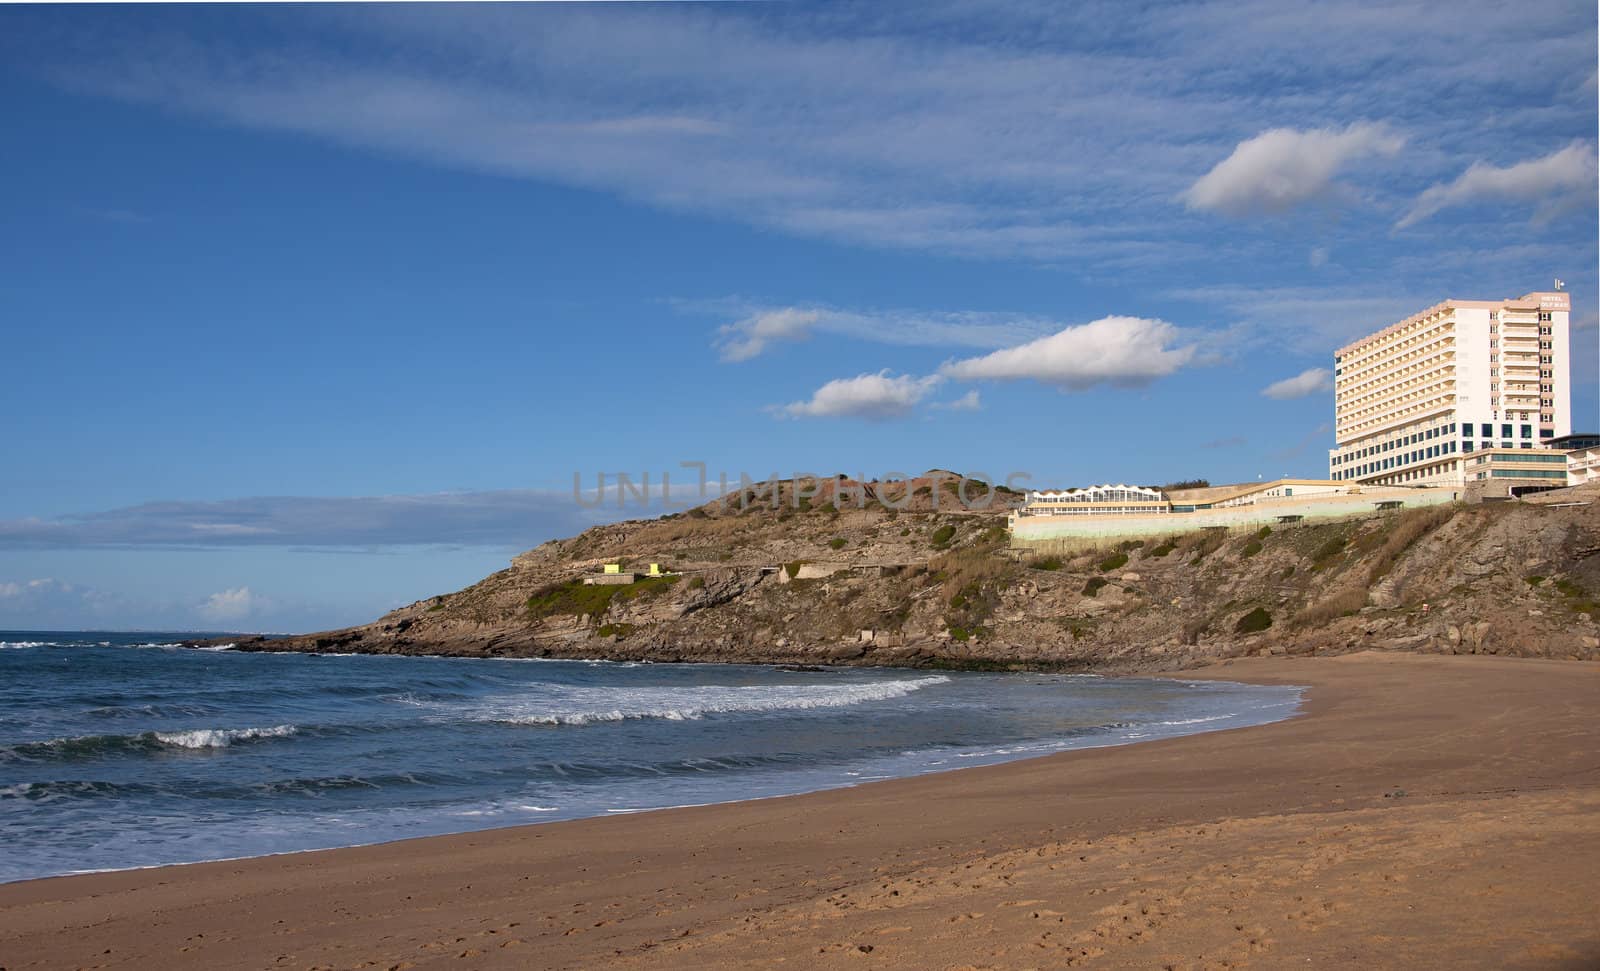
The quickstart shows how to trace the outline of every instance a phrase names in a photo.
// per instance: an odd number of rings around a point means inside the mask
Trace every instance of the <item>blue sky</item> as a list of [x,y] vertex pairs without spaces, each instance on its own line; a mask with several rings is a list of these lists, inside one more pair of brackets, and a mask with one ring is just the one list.
[[618,513],[573,504],[573,474],[690,472],[888,474],[938,467],[1031,475],[1037,485],[1325,475],[1333,404],[1325,373],[1334,347],[1446,297],[1511,297],[1565,278],[1574,296],[1574,424],[1600,428],[1596,394],[1596,17],[1593,4],[1033,4],[978,0],[898,5],[779,4],[0,8],[0,308],[6,429],[0,511],[0,627],[151,627],[300,630],[344,624],[477,580],[520,550]]

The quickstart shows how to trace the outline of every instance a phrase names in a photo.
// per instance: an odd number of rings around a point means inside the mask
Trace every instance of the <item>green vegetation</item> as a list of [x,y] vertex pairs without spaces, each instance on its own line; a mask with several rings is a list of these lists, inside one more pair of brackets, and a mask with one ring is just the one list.
[[947,547],[955,535],[956,529],[953,524],[946,524],[934,531],[931,538],[933,545],[938,548]]
[[1257,607],[1240,618],[1235,625],[1235,633],[1242,634],[1249,634],[1264,631],[1272,626],[1273,621],[1270,613],[1263,608]]
[[1049,556],[1034,561],[1030,564],[1031,568],[1044,571],[1059,571],[1064,566],[1062,561],[1059,557]]
[[1148,556],[1154,558],[1164,558],[1175,550],[1177,545],[1175,541],[1169,538],[1147,552]]
[[695,590],[704,588],[705,584],[704,577],[696,576],[690,579],[687,584],[687,589]]
[[444,609],[445,605],[442,601],[435,603],[427,608],[427,612],[436,612]]
[[797,560],[789,562],[785,566],[785,570],[789,578],[792,580],[796,578],[804,561]]
[[1529,575],[1523,578],[1531,587],[1538,587],[1545,581],[1546,577],[1539,575]]
[[1259,540],[1263,540],[1272,534],[1272,530],[1270,526],[1263,526],[1256,532],[1256,538]]
[[1097,567],[1100,572],[1108,572],[1125,566],[1128,562],[1129,558],[1126,552],[1118,552],[1098,562]]
[[952,625],[949,629],[950,636],[955,640],[963,642],[968,641],[973,636],[972,632],[962,627]]
[[1108,582],[1103,578],[1096,576],[1088,579],[1084,586],[1082,593],[1084,596],[1095,597],[1101,589],[1108,585]]
[[630,635],[636,629],[636,625],[624,623],[608,623],[599,627],[596,633],[602,637],[613,637],[624,638]]
[[842,549],[847,544],[847,540],[842,537],[836,537],[828,541],[828,546],[835,551]]
[[1570,579],[1562,578],[1552,582],[1555,589],[1566,598],[1568,608],[1577,613],[1586,613],[1592,616],[1600,615],[1600,605],[1588,591]]
[[1159,487],[1160,491],[1166,492],[1174,490],[1183,490],[1209,488],[1210,484],[1209,480],[1202,478],[1183,480],[1168,483]]
[[1262,543],[1258,540],[1252,540],[1241,548],[1240,555],[1242,559],[1247,559],[1256,555],[1262,551],[1263,547]]
[[648,578],[631,584],[587,585],[577,581],[549,586],[529,597],[526,603],[527,610],[533,619],[562,615],[582,615],[597,616],[605,612],[616,599],[629,600],[656,596],[664,592],[681,577]]
[[1337,556],[1345,550],[1347,542],[1343,536],[1336,536],[1324,542],[1313,554],[1314,568],[1319,569],[1326,565],[1328,561]]

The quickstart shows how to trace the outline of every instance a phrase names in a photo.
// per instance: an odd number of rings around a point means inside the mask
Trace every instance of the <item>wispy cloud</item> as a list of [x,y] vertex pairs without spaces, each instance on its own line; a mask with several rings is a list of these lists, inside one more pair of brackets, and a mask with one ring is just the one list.
[[581,531],[601,518],[660,513],[632,506],[621,511],[614,478],[608,479],[608,493],[596,493],[594,476],[585,476],[582,506],[571,492],[516,490],[368,497],[267,497],[204,501],[172,500],[57,518],[0,520],[0,549],[144,548],[205,549],[270,546],[309,549],[408,546],[476,546],[523,549],[549,538]]
[[[1511,97],[1592,115],[1592,100],[1557,80],[1592,71],[1592,22],[1576,11],[1534,11],[1466,1],[1448,18],[1422,4],[1354,5],[1319,12],[1317,30],[1306,31],[1304,13],[1253,0],[1227,0],[1177,9],[1102,3],[1055,5],[955,0],[900,11],[868,8],[511,5],[444,12],[426,6],[297,14],[294,31],[208,31],[205,21],[170,21],[146,31],[18,35],[9,60],[78,90],[450,166],[600,189],[663,208],[708,213],[779,231],[867,245],[1143,269],[1214,258],[1198,224],[1173,203],[1184,191],[1195,207],[1226,212],[1272,211],[1318,196],[1354,159],[1392,151],[1401,131],[1429,149],[1407,160],[1411,179],[1439,178],[1468,145],[1523,142],[1550,130],[1550,111],[1492,110]],[[1461,58],[1486,35],[1520,50],[1519,59]],[[1406,183],[1368,187],[1396,203]],[[1312,112],[1325,115],[1314,129],[1301,127]]]
[[1331,371],[1325,368],[1311,368],[1297,375],[1274,382],[1262,390],[1261,395],[1278,400],[1291,400],[1331,392],[1334,388],[1333,376]]
[[1591,144],[1575,143],[1549,155],[1502,167],[1482,162],[1475,163],[1452,182],[1432,186],[1421,194],[1414,205],[1396,224],[1396,228],[1406,228],[1431,217],[1448,207],[1465,205],[1480,201],[1512,201],[1539,204],[1534,214],[1536,218],[1552,215],[1563,205],[1583,205],[1593,200],[1597,175],[1596,148]]
[[932,393],[941,380],[938,376],[918,377],[907,375],[894,375],[886,370],[830,381],[818,388],[808,400],[791,403],[779,409],[781,414],[796,418],[851,418],[878,421],[904,417]]
[[1080,325],[1067,327],[1054,334],[979,357],[951,362],[940,369],[943,376],[963,380],[1033,380],[1068,391],[1082,391],[1096,386],[1139,387],[1171,374],[1195,362],[1200,348],[1172,324],[1159,320],[1134,317],[1107,317]]
[[977,389],[968,391],[958,398],[945,402],[934,403],[933,407],[941,410],[958,411],[978,411],[983,409],[980,393]]
[[795,308],[782,308],[774,310],[759,311],[721,328],[717,344],[724,362],[742,362],[761,355],[771,343],[781,341],[798,341],[808,339],[821,316],[818,311]]
[[1326,195],[1334,185],[1334,176],[1350,162],[1372,156],[1395,156],[1406,140],[1380,124],[1362,123],[1339,130],[1319,129],[1304,131],[1284,128],[1269,130],[1240,143],[1232,153],[1182,193],[1188,208],[1215,211],[1234,216],[1284,212],[1302,203]]
[[742,362],[755,358],[780,343],[805,341],[820,333],[886,345],[912,347],[999,348],[1051,332],[1061,326],[1058,322],[1034,316],[988,312],[943,312],[896,309],[882,310],[856,310],[818,305],[771,306],[730,298],[706,301],[678,301],[676,305],[681,312],[717,316],[737,315],[737,319],[719,327],[713,344],[724,362]]

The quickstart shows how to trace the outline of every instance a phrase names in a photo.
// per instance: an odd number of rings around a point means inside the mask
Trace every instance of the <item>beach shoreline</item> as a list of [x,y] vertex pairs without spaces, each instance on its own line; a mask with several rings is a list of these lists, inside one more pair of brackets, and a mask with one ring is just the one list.
[[0,951],[3,967],[423,967],[832,966],[845,959],[882,967],[1237,966],[1356,960],[1376,966],[1449,960],[1462,966],[1587,967],[1600,956],[1600,772],[1591,761],[1600,733],[1600,664],[1496,658],[1361,654],[1331,658],[1251,659],[1155,676],[1306,687],[1297,716],[1263,725],[1065,753],[790,796],[556,822],[282,855],[40,879],[0,885]]

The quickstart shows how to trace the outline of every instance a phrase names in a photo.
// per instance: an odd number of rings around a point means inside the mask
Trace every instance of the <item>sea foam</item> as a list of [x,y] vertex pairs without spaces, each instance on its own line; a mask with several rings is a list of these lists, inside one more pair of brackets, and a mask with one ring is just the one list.
[[568,688],[559,698],[538,703],[541,710],[528,710],[528,703],[510,699],[483,706],[471,720],[524,725],[577,726],[634,719],[693,720],[709,715],[834,708],[897,699],[922,689],[951,682],[945,675],[920,678],[849,685],[760,686],[704,686],[636,688]]

